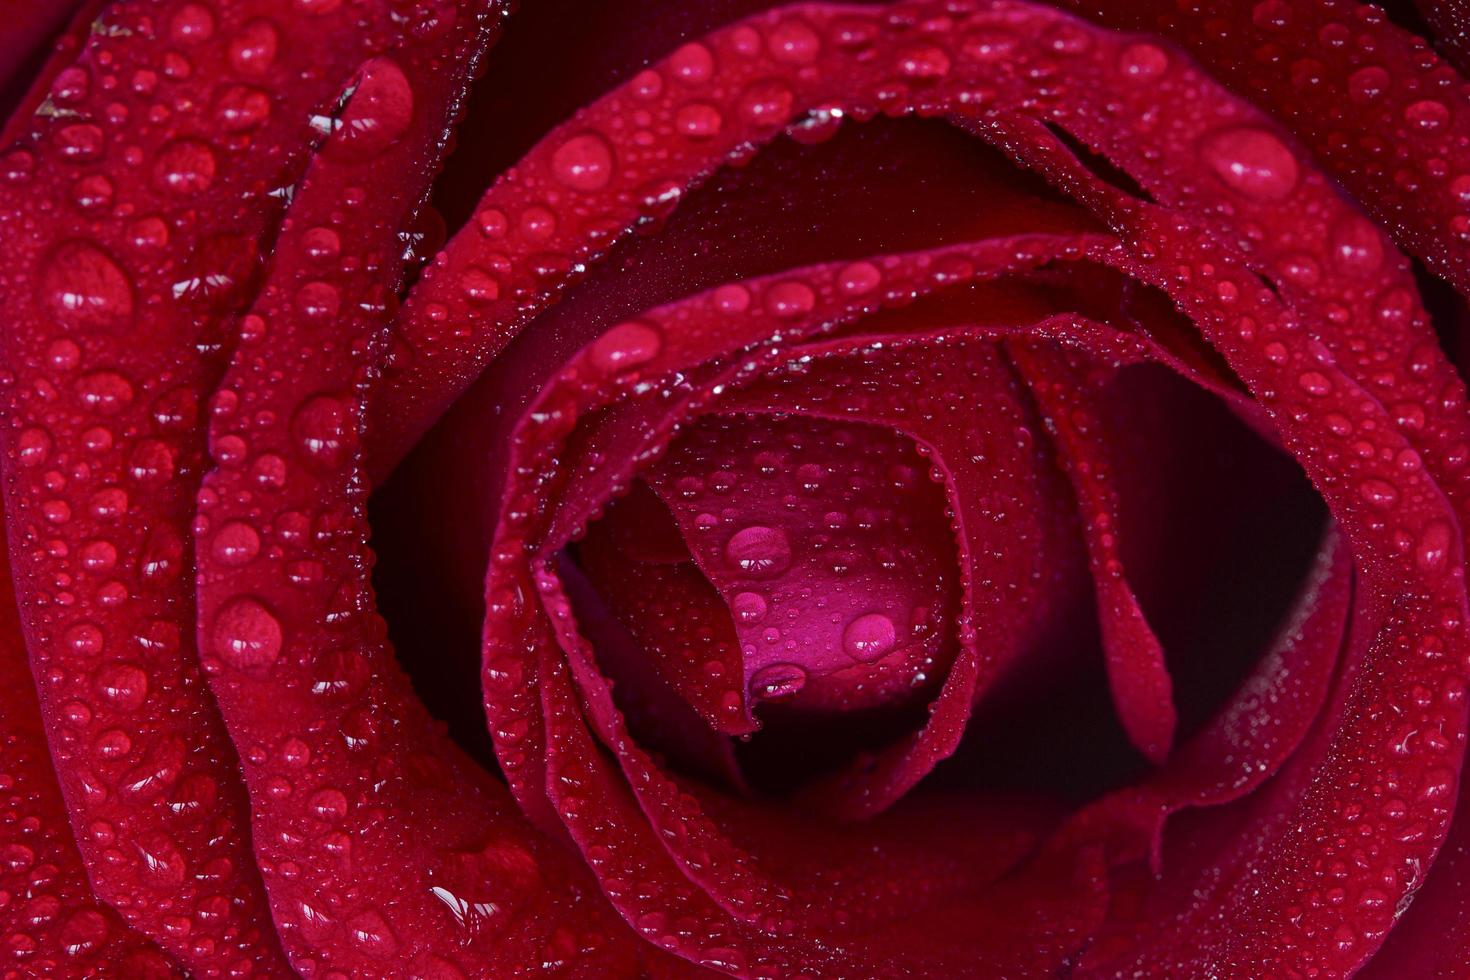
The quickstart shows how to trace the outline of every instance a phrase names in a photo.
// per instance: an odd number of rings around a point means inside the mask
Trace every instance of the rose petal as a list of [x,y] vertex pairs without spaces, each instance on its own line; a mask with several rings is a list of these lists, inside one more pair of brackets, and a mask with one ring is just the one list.
[[[210,446],[216,462],[200,493],[198,596],[201,639],[212,689],[234,739],[259,748],[244,759],[260,862],[284,944],[295,966],[358,973],[461,975],[513,972],[570,958],[614,975],[634,969],[639,955],[611,926],[609,912],[579,895],[576,870],[512,811],[502,786],[446,741],[394,663],[373,606],[359,447],[362,406],[375,369],[388,297],[400,277],[398,230],[420,204],[483,37],[475,20],[440,45],[410,46],[364,64],[340,115],[328,121],[329,136],[296,189],[264,289],[243,325],[241,340],[216,400]],[[370,193],[376,206],[370,218],[355,220]],[[461,68],[443,72],[444,58]]]
[[[578,549],[578,562],[639,644],[637,655],[714,731],[730,736],[748,735],[759,727],[750,710],[744,663],[728,607],[695,565],[663,503],[640,481],[632,493],[611,506],[608,516],[594,523]],[[680,561],[639,561],[637,548],[649,546],[647,529],[651,527],[671,533],[680,555]]]
[[[33,92],[41,86],[34,84],[36,61],[44,52],[44,47],[67,22],[90,19],[101,5],[100,0],[59,0],[54,3],[43,4],[21,3],[7,5],[5,21],[0,28],[0,92],[4,92],[2,104],[8,117],[12,105],[24,97],[28,88]],[[50,71],[59,58],[51,58],[43,70]]]
[[1351,560],[1343,540],[1334,533],[1324,544],[1315,570],[1271,648],[1225,706],[1160,769],[1138,785],[1108,795],[1075,814],[1060,839],[1095,843],[1121,830],[1126,838],[1113,841],[1127,861],[1146,853],[1156,874],[1161,870],[1165,822],[1185,807],[1221,806],[1241,798],[1275,775],[1306,736],[1326,698],[1346,635],[1351,595]]
[[[1470,269],[1463,244],[1466,226],[1461,195],[1470,166],[1464,137],[1470,120],[1465,81],[1431,52],[1423,40],[1395,26],[1377,6],[1360,3],[1338,4],[1321,0],[1294,4],[1276,0],[1262,4],[1232,3],[1221,9],[1128,0],[1100,4],[1068,2],[1120,29],[1159,29],[1237,91],[1246,92],[1287,124],[1332,174],[1404,246],[1464,292],[1470,287]],[[1377,268],[1374,230],[1341,226],[1334,236],[1333,255],[1346,271]]]
[[711,417],[677,442],[644,476],[674,515],[697,565],[722,596],[744,655],[740,687],[756,699],[812,711],[836,713],[900,703],[924,686],[922,678],[943,676],[954,653],[948,626],[954,614],[954,537],[943,520],[944,497],[918,475],[922,461],[907,442],[875,426],[840,427],[814,421]]
[[[1450,978],[1470,959],[1470,848],[1466,841],[1470,794],[1463,780],[1455,807],[1455,823],[1421,886],[1395,908],[1395,922],[1383,946],[1358,976],[1370,980],[1389,980],[1400,977]],[[1376,895],[1359,895],[1359,902],[1374,902]]]
[[1119,509],[1106,449],[1109,438],[1091,398],[1091,384],[1081,359],[1045,345],[1016,343],[1008,346],[1013,360],[1039,404],[1084,514],[1084,532],[1087,540],[1113,698],[1122,721],[1134,745],[1154,763],[1163,762],[1172,746],[1177,720],[1163,648],[1146,619],[1123,570],[1118,539]]
[[[5,896],[2,947],[7,960],[33,975],[96,974],[109,968],[120,968],[139,978],[180,977],[184,975],[152,941],[129,927],[114,910],[94,897],[86,868],[72,838],[64,802],[53,771],[14,602],[6,601],[0,608],[0,687],[5,693],[0,719],[0,781],[5,785],[6,805],[0,812],[0,892]],[[98,741],[93,750],[101,757],[127,750],[127,734],[114,730]],[[7,559],[0,555],[0,588],[9,594],[11,586]]]
[[[197,4],[172,3],[147,11],[114,4],[80,49],[66,47],[41,77],[66,110],[18,117],[0,211],[9,229],[9,257],[1,286],[12,321],[0,352],[15,383],[6,396],[8,501],[17,586],[53,755],[80,849],[99,896],[191,970],[208,976],[241,959],[270,976],[288,974],[250,851],[246,797],[236,777],[235,753],[195,662],[186,534],[203,453],[198,400],[218,376],[220,347],[223,317],[237,309],[276,213],[262,194],[295,178],[308,146],[300,121],[330,102],[365,55],[397,36],[384,11],[374,7],[360,32],[343,30],[347,10],[316,17],[298,5],[261,1],[222,14]],[[237,92],[264,111],[244,130],[224,127],[216,94]],[[83,748],[112,730],[128,736],[135,750],[126,758],[97,767]],[[134,847],[117,848],[86,830],[103,824]],[[123,65],[133,67],[121,92],[102,78]]]
[[1433,29],[1432,39],[1441,54],[1464,73],[1470,68],[1470,25],[1470,8],[1461,0],[1415,0],[1415,5]]

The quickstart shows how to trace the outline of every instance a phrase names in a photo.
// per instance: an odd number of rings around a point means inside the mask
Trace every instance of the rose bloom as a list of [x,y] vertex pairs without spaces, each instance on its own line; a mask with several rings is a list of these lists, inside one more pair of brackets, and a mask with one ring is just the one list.
[[0,431],[6,536],[0,651],[0,977],[594,978],[1417,978],[1470,976],[1470,802],[1460,791],[1467,724],[1465,517],[1470,514],[1470,412],[1458,367],[1470,325],[1470,14],[1462,0],[1370,5],[1349,0],[923,0],[786,6],[762,0],[214,0],[8,0],[0,24],[6,129],[0,152]]

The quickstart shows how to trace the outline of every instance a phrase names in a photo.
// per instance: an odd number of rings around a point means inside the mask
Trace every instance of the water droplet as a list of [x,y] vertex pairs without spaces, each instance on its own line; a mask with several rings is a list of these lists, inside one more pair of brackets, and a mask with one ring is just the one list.
[[283,635],[279,620],[259,601],[249,596],[233,599],[220,610],[216,617],[213,634],[215,651],[226,662],[240,669],[267,666],[279,657],[283,643]]
[[755,592],[746,591],[736,594],[731,601],[731,608],[737,619],[742,623],[751,623],[759,621],[768,613],[768,603],[764,596]]
[[813,290],[804,283],[794,280],[774,284],[766,294],[766,307],[777,317],[795,317],[810,311],[815,304],[816,296]]
[[101,415],[114,415],[126,408],[133,400],[135,392],[132,384],[121,375],[110,371],[100,371],[82,376],[76,383],[76,390],[80,401],[89,411]]
[[331,284],[323,281],[312,281],[301,286],[295,296],[295,308],[305,319],[319,321],[327,321],[336,317],[340,310],[341,298],[339,290]]
[[179,8],[170,22],[170,35],[174,41],[187,44],[197,43],[207,40],[213,35],[215,28],[214,16],[208,8],[196,3],[188,3]]
[[482,268],[472,265],[462,273],[460,280],[461,289],[466,299],[473,303],[483,305],[494,301],[500,297],[500,284],[493,274]]
[[1368,66],[1354,72],[1348,79],[1349,96],[1356,102],[1366,102],[1379,98],[1386,92],[1391,79],[1389,73],[1380,66]]
[[706,103],[690,103],[680,107],[675,116],[675,126],[678,132],[688,137],[697,139],[710,138],[719,133],[723,125],[723,117],[715,107]]
[[854,296],[869,293],[881,283],[881,273],[877,266],[867,261],[858,261],[848,265],[841,270],[838,277],[839,287],[846,295]]
[[302,247],[309,258],[324,263],[334,260],[340,255],[341,243],[339,234],[330,227],[318,226],[307,230],[302,237]]
[[897,641],[897,632],[892,619],[882,613],[870,613],[857,618],[845,628],[842,641],[844,650],[855,659],[867,663],[875,662],[892,650]]
[[149,878],[158,885],[175,888],[182,884],[188,873],[187,861],[174,840],[165,833],[160,831],[147,834],[136,845]]
[[317,819],[327,822],[338,822],[348,814],[349,805],[346,796],[340,791],[334,788],[328,787],[318,790],[313,794],[308,802],[311,812]]
[[177,450],[166,442],[156,439],[146,439],[140,441],[129,456],[128,465],[128,472],[131,477],[145,487],[160,488],[174,477]]
[[755,671],[750,677],[750,687],[752,695],[757,698],[768,700],[790,697],[802,690],[808,679],[807,671],[799,665],[790,663],[775,663],[763,667]]
[[655,326],[639,321],[629,321],[617,325],[602,335],[591,347],[590,358],[593,364],[604,372],[613,373],[630,369],[653,359],[661,350],[663,341],[662,334]]
[[53,443],[51,436],[44,428],[32,427],[21,431],[16,443],[16,456],[23,467],[34,467],[43,464],[49,456]]
[[[713,73],[714,59],[710,51],[705,45],[698,43],[689,43],[678,48],[669,58],[669,67],[674,77],[681,82],[692,85],[700,84],[708,80]],[[643,85],[649,81],[639,75]]]
[[76,957],[84,956],[96,949],[106,940],[108,932],[107,922],[100,912],[84,908],[72,914],[63,926],[58,937],[63,951],[69,956]]
[[1438,129],[1448,121],[1450,116],[1449,110],[1443,103],[1432,100],[1420,100],[1407,106],[1404,111],[1404,118],[1414,128],[1424,132],[1431,132]]
[[643,99],[651,99],[657,97],[663,90],[663,77],[657,72],[647,68],[635,76],[629,84],[632,92],[636,97]]
[[153,170],[153,178],[156,188],[182,196],[192,195],[204,191],[212,184],[216,174],[217,163],[213,152],[207,144],[191,139],[177,139],[167,144],[159,150]]
[[345,462],[356,441],[350,411],[343,399],[330,395],[318,395],[307,400],[297,409],[291,424],[293,436],[307,457],[327,468],[337,468]]
[[770,578],[781,574],[789,568],[791,560],[790,546],[784,530],[763,525],[753,525],[734,534],[725,545],[725,557],[730,564],[744,572],[750,578]]
[[215,535],[213,541],[213,553],[218,561],[226,565],[237,566],[247,564],[257,556],[260,546],[260,536],[254,527],[242,521],[232,521],[224,524]]
[[360,161],[374,158],[385,151],[404,135],[413,121],[414,111],[414,93],[410,82],[400,67],[388,57],[371,60],[364,68],[362,78],[336,125],[333,136],[324,150],[326,154]]
[[75,65],[64,69],[58,73],[52,86],[52,97],[55,101],[67,104],[75,104],[86,98],[91,86],[91,76],[85,68]]
[[116,547],[109,541],[97,539],[85,542],[78,550],[78,557],[82,568],[93,574],[101,574],[111,570],[116,564],[118,558]]
[[568,140],[557,149],[552,158],[552,170],[557,179],[570,188],[582,191],[597,191],[607,186],[611,179],[613,171],[613,160],[611,148],[602,137],[594,133],[585,133]]
[[951,63],[949,56],[943,49],[935,46],[925,46],[906,50],[898,56],[897,67],[900,74],[908,78],[918,80],[932,80],[945,76],[950,71]]
[[91,327],[116,326],[132,316],[134,305],[132,284],[114,261],[94,245],[83,241],[71,241],[59,245],[40,270],[39,287],[42,301],[62,323]]
[[800,18],[788,18],[778,23],[770,32],[767,42],[768,49],[773,60],[784,64],[799,65],[812,64],[820,54],[821,40],[815,30]]
[[1240,127],[1218,131],[1205,138],[1201,148],[1202,156],[1228,186],[1243,196],[1264,201],[1280,201],[1289,197],[1299,181],[1299,165],[1290,150],[1272,133],[1253,127]]
[[59,151],[63,157],[78,162],[96,160],[102,155],[105,145],[105,136],[100,127],[92,124],[79,123],[61,127],[54,136]]
[[271,111],[271,98],[266,92],[249,86],[237,85],[228,88],[221,94],[216,104],[216,117],[224,129],[231,132],[243,132],[256,128],[268,119]]
[[134,710],[141,706],[146,699],[149,689],[148,674],[135,664],[123,663],[105,665],[97,674],[96,686],[99,694],[117,707],[124,710]]
[[101,629],[92,623],[83,622],[73,625],[67,630],[64,638],[67,648],[77,655],[85,657],[93,657],[102,652],[105,644],[105,639]]
[[1145,80],[1155,78],[1167,70],[1169,62],[1167,54],[1158,46],[1147,42],[1129,44],[1119,55],[1119,69],[1124,76],[1133,80]]
[[398,944],[396,936],[381,914],[371,909],[353,917],[348,924],[348,931],[354,943],[376,955],[386,955],[396,950]]
[[275,59],[279,44],[279,33],[271,22],[260,18],[246,23],[229,45],[228,56],[233,69],[245,75],[259,75],[269,70]]
[[1383,247],[1378,231],[1366,218],[1356,214],[1348,214],[1336,221],[1330,230],[1329,237],[1330,256],[1334,264],[1345,273],[1359,275],[1376,271],[1383,260]]
[[1453,531],[1449,525],[1436,520],[1429,525],[1421,536],[1415,551],[1415,560],[1418,567],[1427,572],[1436,571],[1444,567],[1448,560],[1453,540]]
[[110,179],[100,174],[94,174],[79,178],[72,188],[73,201],[80,210],[87,211],[101,210],[109,206],[113,201],[114,187]]
[[1382,480],[1370,478],[1363,481],[1360,485],[1360,492],[1365,501],[1381,509],[1389,509],[1397,502],[1399,495],[1397,490],[1393,485]]
[[727,284],[717,287],[712,296],[715,307],[722,313],[733,314],[744,312],[749,306],[751,297],[749,289],[739,284]]
[[1332,389],[1332,383],[1327,377],[1319,372],[1309,371],[1301,374],[1298,378],[1298,385],[1309,394],[1320,397],[1329,394]]
[[761,126],[778,126],[787,122],[791,114],[794,96],[789,87],[780,81],[769,80],[755,83],[740,96],[739,109],[742,118],[752,125]]

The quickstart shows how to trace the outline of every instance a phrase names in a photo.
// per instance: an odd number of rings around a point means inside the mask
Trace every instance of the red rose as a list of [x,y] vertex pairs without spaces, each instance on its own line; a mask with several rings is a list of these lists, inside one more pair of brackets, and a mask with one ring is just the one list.
[[1470,819],[1456,809],[1467,723],[1463,516],[1470,505],[1470,416],[1460,375],[1470,264],[1470,108],[1463,10],[1452,1],[1384,11],[1344,0],[1215,4],[932,1],[871,4],[529,2],[513,18],[500,0],[85,0],[47,58],[32,54],[68,11],[23,4],[0,29],[12,114],[0,163],[2,438],[12,596],[0,640],[0,932],[6,976],[603,977],[1462,976],[1470,957]]

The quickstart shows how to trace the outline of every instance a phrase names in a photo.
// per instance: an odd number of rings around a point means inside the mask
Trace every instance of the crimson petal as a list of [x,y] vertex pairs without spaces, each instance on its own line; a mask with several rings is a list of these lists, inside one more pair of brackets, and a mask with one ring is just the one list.
[[[71,836],[64,803],[53,771],[17,614],[12,601],[0,607],[0,689],[5,692],[4,710],[0,712],[0,776],[7,799],[0,813],[0,892],[6,897],[0,908],[0,946],[6,958],[32,975],[98,975],[114,967],[146,980],[184,976],[181,970],[146,937],[131,929],[113,909],[96,901],[86,869]],[[126,733],[114,732],[98,742],[94,750],[104,755],[128,751]],[[0,589],[10,590],[8,562],[0,555]],[[19,973],[6,971],[5,977],[19,977]]]
[[953,650],[946,626],[953,618],[954,539],[943,519],[943,497],[920,479],[914,450],[890,432],[868,426],[844,427],[812,421],[712,417],[684,437],[644,475],[675,516],[696,563],[725,600],[744,655],[741,686],[754,697],[821,712],[863,710],[905,700],[924,679],[946,673]]
[[[327,106],[365,55],[390,43],[397,31],[376,5],[349,31],[347,9],[316,15],[300,6],[260,0],[221,13],[197,4],[111,5],[80,48],[66,46],[40,77],[59,107],[13,120],[1,208],[11,250],[1,285],[11,317],[2,355],[15,384],[7,391],[7,495],[16,581],[48,733],[68,809],[96,893],[190,969],[207,977],[242,958],[270,976],[288,974],[249,847],[247,805],[234,766],[235,752],[203,684],[195,657],[186,534],[203,453],[197,401],[218,376],[224,317],[237,308],[276,213],[265,193],[294,179],[309,145],[301,121]],[[97,767],[80,749],[114,730],[131,739],[131,755]],[[85,829],[104,826],[138,846],[120,850]],[[126,70],[126,94],[108,82]],[[58,485],[50,474],[73,473]]]
[[1470,69],[1470,7],[1462,0],[1415,0],[1415,4],[1433,29],[1433,38],[1442,54],[1464,73]]
[[[210,446],[215,462],[200,493],[198,587],[201,644],[210,683],[233,738],[255,748],[244,756],[259,856],[272,905],[293,965],[306,970],[453,976],[511,972],[574,958],[580,970],[613,976],[635,971],[639,953],[612,930],[609,912],[579,894],[576,869],[525,825],[496,781],[447,743],[394,663],[373,605],[360,455],[362,408],[378,357],[387,302],[401,274],[398,232],[420,204],[483,37],[483,20],[475,17],[448,36],[366,62],[293,197],[265,286],[242,326],[240,343],[216,400]],[[370,193],[377,206],[370,220],[352,220]],[[503,919],[487,940],[487,922]]]
[[1127,580],[1120,556],[1118,502],[1106,452],[1109,439],[1091,396],[1094,384],[1078,356],[1049,346],[1016,342],[1007,348],[1037,400],[1085,516],[1083,523],[1089,551],[1110,683],[1118,713],[1135,747],[1155,763],[1164,761],[1172,744],[1177,721],[1163,649]]
[[[1225,4],[1185,7],[1156,0],[1093,3],[1069,0],[1066,5],[1100,17],[1106,24],[1126,30],[1154,30],[1178,43],[1237,91],[1249,92],[1307,143],[1322,163],[1408,249],[1464,292],[1470,289],[1470,267],[1463,244],[1470,220],[1464,211],[1470,184],[1470,154],[1464,137],[1470,126],[1470,101],[1465,80],[1431,52],[1424,40],[1394,25],[1377,5],[1358,3],[1231,0]],[[1347,266],[1378,265],[1370,231],[1343,226],[1333,238],[1333,260]]]

